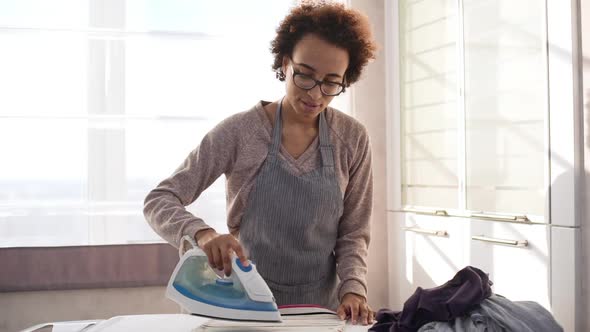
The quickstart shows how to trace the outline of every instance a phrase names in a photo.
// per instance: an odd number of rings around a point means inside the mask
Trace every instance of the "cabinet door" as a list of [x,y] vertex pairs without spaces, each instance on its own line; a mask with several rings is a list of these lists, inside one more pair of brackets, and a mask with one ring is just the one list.
[[578,325],[576,329],[576,322],[582,322],[583,319],[587,319],[583,314],[582,309],[575,310],[577,303],[581,303],[583,295],[579,292],[581,280],[583,273],[580,262],[580,257],[576,253],[579,249],[579,239],[582,231],[578,228],[551,227],[551,235],[552,243],[551,248],[552,270],[551,278],[552,282],[552,291],[551,302],[555,319],[561,324],[565,331],[589,331]]
[[493,283],[492,289],[494,293],[504,296],[513,301],[529,300],[537,302],[550,310],[550,270],[549,247],[549,226],[486,221],[471,221],[470,265],[477,267],[488,273]]
[[406,213],[389,213],[393,220],[392,224],[395,229],[391,233],[397,233],[397,238],[391,240],[398,241],[395,250],[391,251],[396,257],[389,261],[397,270],[397,294],[393,293],[392,305],[401,307],[407,298],[413,294],[417,287],[428,288],[436,287],[450,280],[458,270],[462,269],[467,264],[465,249],[468,245],[468,228],[467,219],[418,215]]

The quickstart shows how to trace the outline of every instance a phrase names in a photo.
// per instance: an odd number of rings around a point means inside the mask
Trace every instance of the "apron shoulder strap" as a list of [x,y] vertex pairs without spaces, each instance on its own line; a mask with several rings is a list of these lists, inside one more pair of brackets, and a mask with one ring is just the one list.
[[282,123],[281,118],[282,120],[282,105],[283,99],[280,100],[277,110],[275,114],[275,121],[272,133],[272,141],[269,153],[270,156],[273,157],[277,156],[280,150],[281,143]]
[[329,132],[325,117],[326,109],[320,113],[319,134],[319,138],[320,150],[322,161],[322,165],[325,167],[330,167],[334,166],[334,159],[332,145],[330,144],[328,132]]

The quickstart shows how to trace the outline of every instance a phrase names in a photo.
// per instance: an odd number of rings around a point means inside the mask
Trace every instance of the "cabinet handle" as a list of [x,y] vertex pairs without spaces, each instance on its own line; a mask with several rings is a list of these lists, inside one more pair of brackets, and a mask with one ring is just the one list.
[[448,235],[447,231],[443,230],[432,230],[424,229],[416,227],[404,227],[403,230],[423,234],[444,237],[448,236]]
[[409,208],[405,208],[401,210],[403,211],[401,212],[407,212],[411,213],[422,214],[438,216],[449,216],[449,213],[445,210],[433,210],[421,209]]
[[527,247],[528,245],[528,241],[526,240],[512,240],[493,238],[487,237],[483,235],[479,235],[481,236],[472,236],[472,240],[474,240],[492,243],[512,246],[519,247]]
[[478,213],[472,213],[471,212],[470,217],[475,218],[493,220],[507,221],[522,222],[530,222],[530,221],[526,215],[500,215],[496,214]]

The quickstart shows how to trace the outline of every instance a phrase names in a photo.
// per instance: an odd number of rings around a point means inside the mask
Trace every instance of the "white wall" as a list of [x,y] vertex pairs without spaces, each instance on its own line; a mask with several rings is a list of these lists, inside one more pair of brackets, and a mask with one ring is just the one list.
[[353,93],[353,115],[365,125],[370,135],[372,149],[374,185],[372,226],[369,260],[369,269],[368,282],[369,292],[368,296],[370,305],[375,310],[389,306],[388,295],[388,261],[386,200],[387,196],[386,187],[386,146],[385,79],[384,0],[351,0],[351,6],[360,10],[368,16],[372,25],[374,36],[380,47],[375,61],[369,64],[360,81],[355,85]]
[[584,320],[582,331],[590,331],[590,291],[590,175],[590,136],[590,1],[580,0],[581,8],[582,42],[583,54],[582,62],[583,66],[584,115],[585,129],[584,128],[585,139],[584,159],[586,176],[585,181],[586,194],[585,201],[585,217],[581,224],[582,239],[581,240],[582,251],[581,258],[582,265],[580,269],[582,273],[582,290],[581,294],[582,306],[580,313]]

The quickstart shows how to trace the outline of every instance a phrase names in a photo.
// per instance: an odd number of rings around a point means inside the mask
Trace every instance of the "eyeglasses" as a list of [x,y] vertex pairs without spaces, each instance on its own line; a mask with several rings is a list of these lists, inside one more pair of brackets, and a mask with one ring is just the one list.
[[344,84],[335,82],[327,81],[323,81],[317,80],[310,76],[306,74],[296,71],[294,67],[291,64],[291,68],[293,73],[293,81],[296,86],[304,90],[309,90],[313,89],[316,85],[320,85],[320,90],[323,95],[330,96],[336,96],[340,94],[346,90]]

